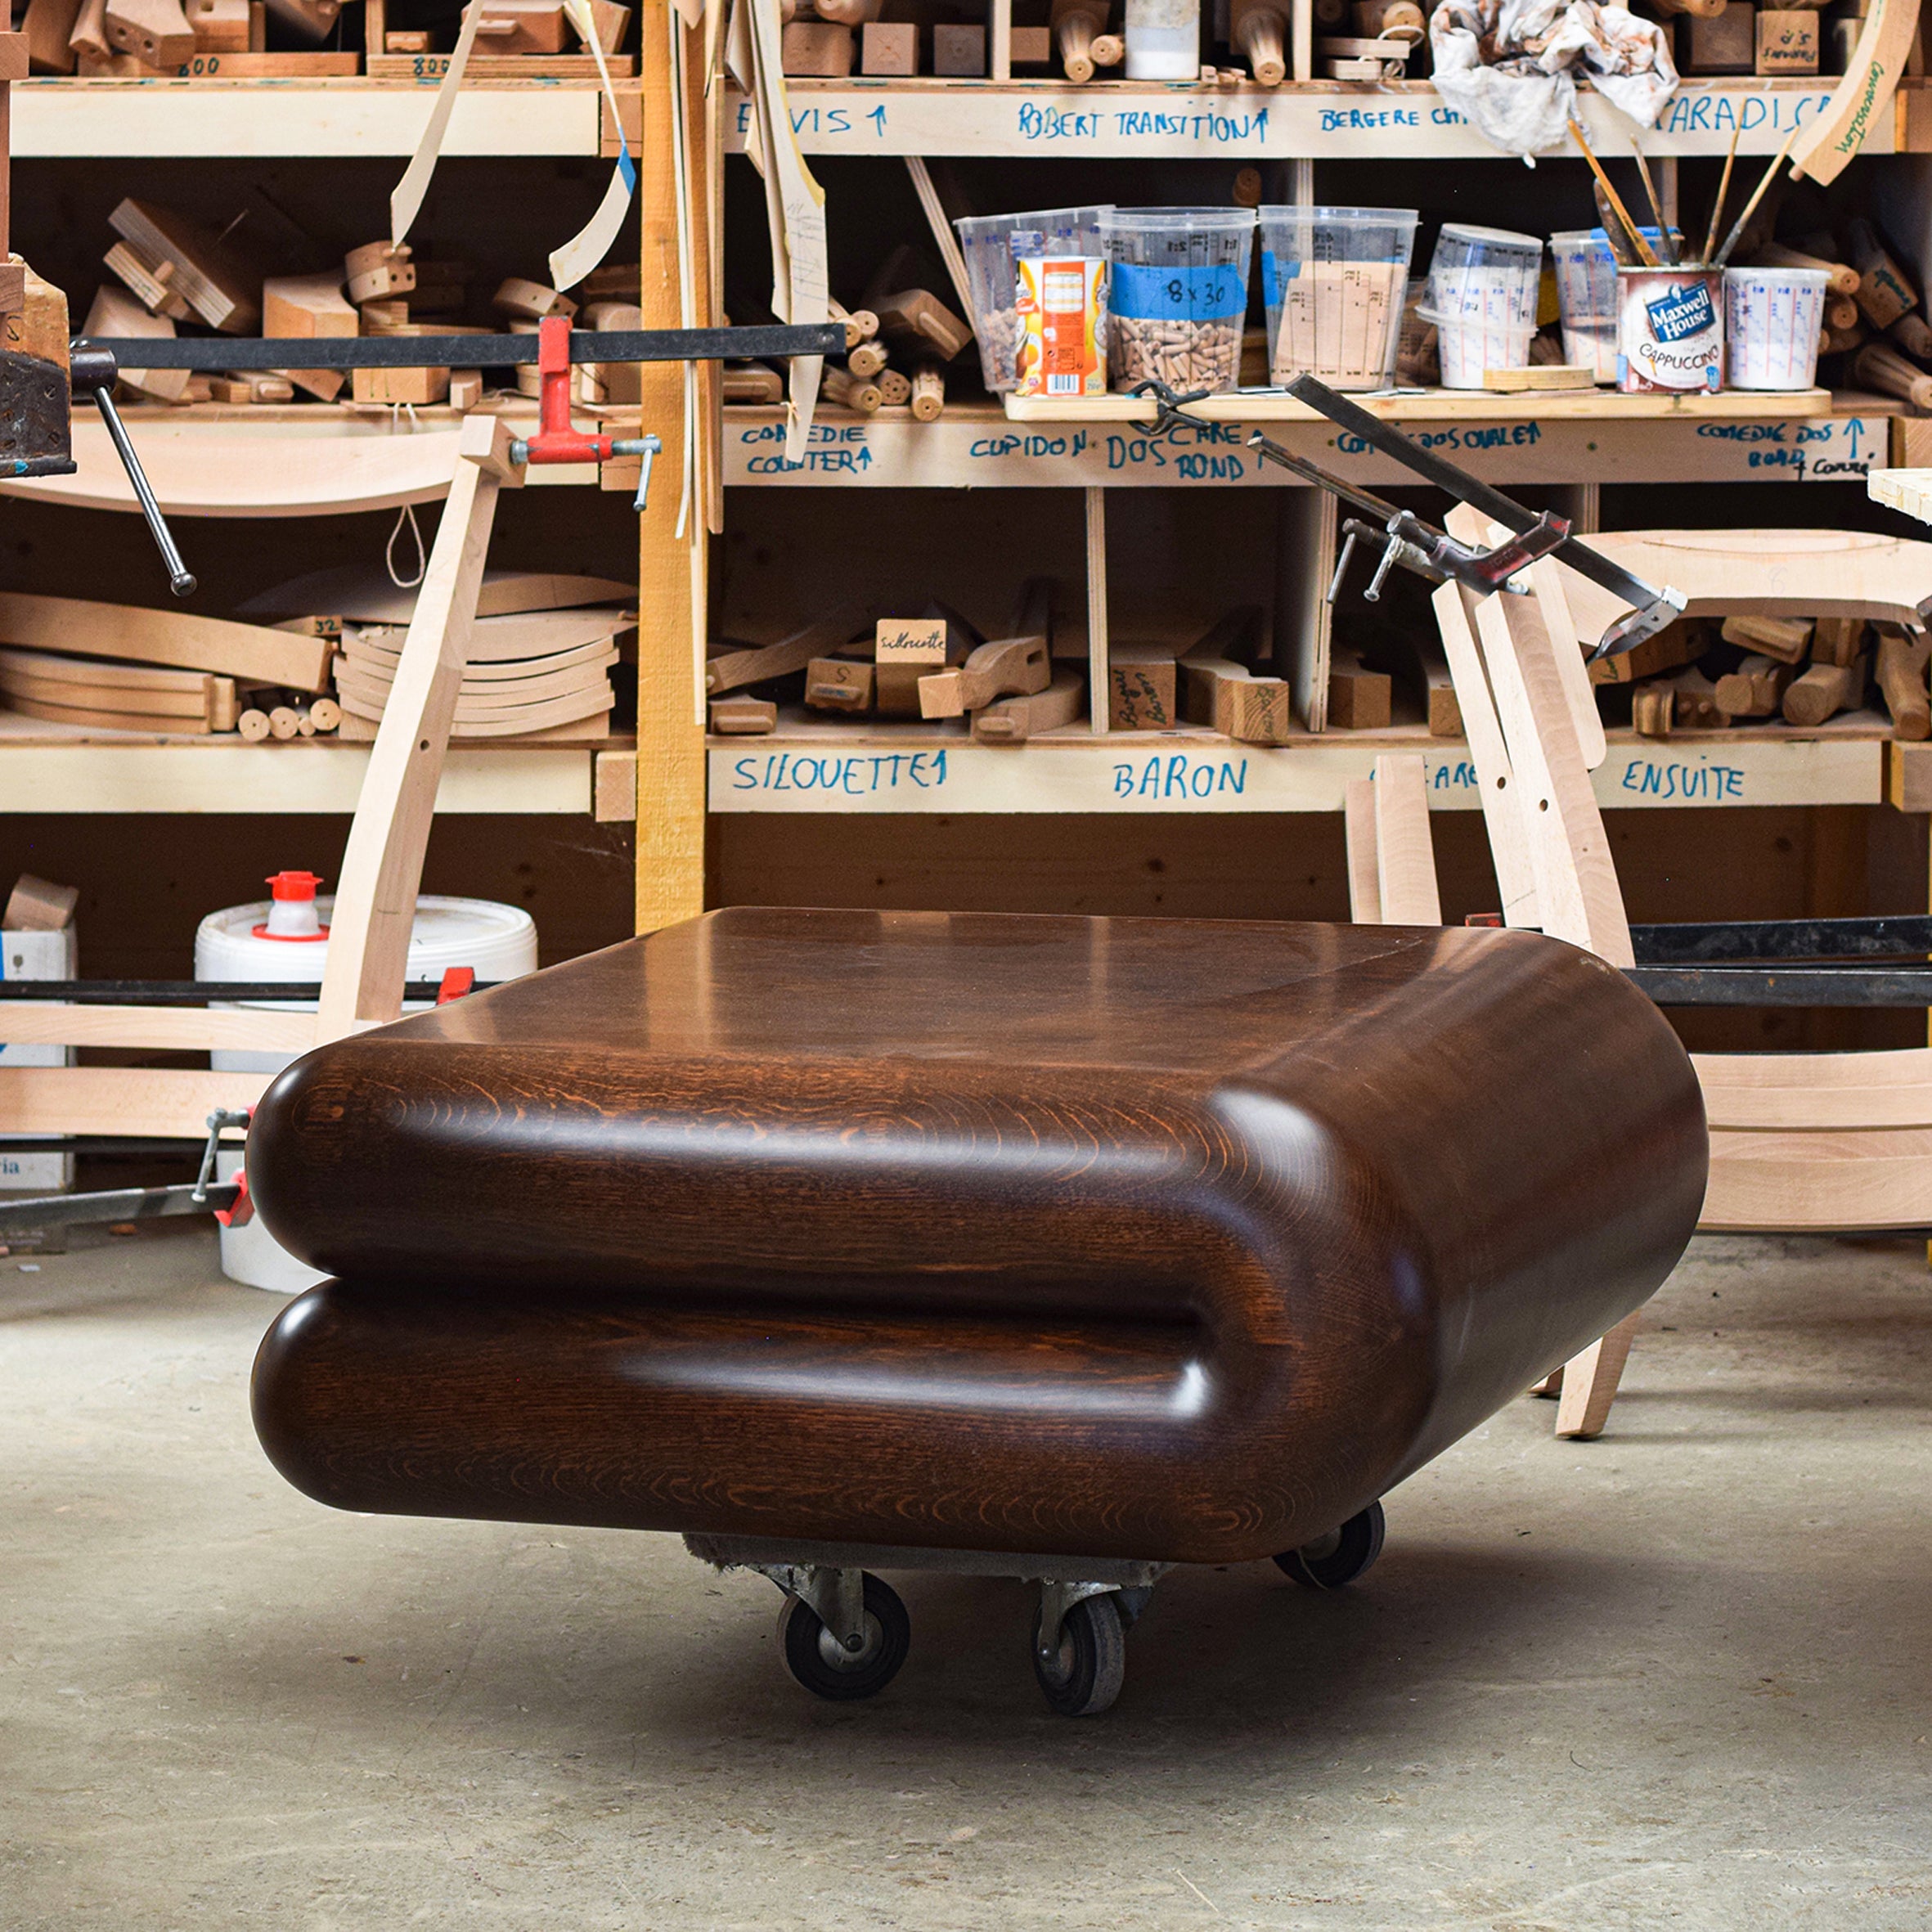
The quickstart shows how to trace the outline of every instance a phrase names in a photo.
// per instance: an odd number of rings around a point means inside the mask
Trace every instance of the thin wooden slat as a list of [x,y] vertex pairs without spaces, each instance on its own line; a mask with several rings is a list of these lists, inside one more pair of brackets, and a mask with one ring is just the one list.
[[222,1010],[115,1005],[65,1005],[48,1002],[0,999],[0,1039],[10,1045],[39,1044],[106,1048],[194,1051],[223,1049],[303,1053],[316,1043],[316,1020],[312,1013],[247,1009]]
[[1376,791],[1374,780],[1367,778],[1347,781],[1344,793],[1345,838],[1351,922],[1357,923],[1384,923],[1377,865]]
[[273,1076],[267,1073],[214,1072],[203,1070],[0,1067],[0,1130],[27,1134],[68,1134],[203,1139],[210,1112],[252,1108]]
[[1376,852],[1382,923],[1404,925],[1440,926],[1442,919],[1431,838],[1424,762],[1418,755],[1382,755],[1377,757],[1374,766]]

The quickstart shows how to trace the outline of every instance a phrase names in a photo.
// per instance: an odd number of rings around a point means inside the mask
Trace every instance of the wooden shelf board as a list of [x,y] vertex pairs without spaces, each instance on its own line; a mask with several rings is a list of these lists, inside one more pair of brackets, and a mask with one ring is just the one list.
[[[1398,748],[1424,754],[1432,809],[1477,810],[1476,772],[1461,742],[1431,738],[1422,726],[1301,736],[1279,748],[1236,744],[1207,730],[1092,735],[1082,723],[1012,748],[976,745],[959,726],[854,726],[788,718],[780,732],[763,738],[709,739],[709,809],[715,813],[1340,812],[1347,780],[1370,775],[1376,753]],[[1608,758],[1593,776],[1597,799],[1606,809],[1818,804],[1876,804],[1885,799],[1887,723],[1866,712],[1806,735],[1779,725],[1650,740],[1613,730]]]
[[[393,411],[384,407],[316,404],[281,406],[133,406],[121,411],[163,510],[173,515],[247,519],[354,513],[439,500],[447,493],[454,463],[459,414],[446,407],[417,409],[415,429],[393,428]],[[130,513],[139,510],[130,482],[98,417],[83,409],[74,418],[72,448],[78,470],[67,476],[0,480],[0,495]],[[537,465],[526,476],[531,487],[598,486],[598,465]],[[577,428],[622,435],[636,433],[634,412],[573,416]],[[536,425],[537,402],[520,397],[495,411],[512,425]]]
[[[1269,88],[1110,80],[1076,86],[1062,80],[814,79],[791,77],[787,84],[801,147],[808,154],[1027,155],[1031,157],[1184,159],[1455,159],[1512,161],[1487,144],[1426,80],[1372,85],[1321,81]],[[1835,77],[1778,80],[1746,76],[1684,81],[1644,145],[1652,155],[1723,155],[1741,117],[1741,154],[1768,155],[1830,100]],[[1630,124],[1587,88],[1579,94],[1579,115],[1600,153],[1627,152]],[[1863,152],[1885,155],[1902,149],[1901,128],[1917,126],[1903,88],[1894,110],[1868,131]],[[750,115],[745,98],[735,93],[727,97],[726,141],[730,151],[742,151]]]
[[[287,156],[410,156],[420,140],[434,97],[434,82],[358,79],[31,80],[13,83],[11,150],[15,161],[39,159],[218,156],[238,160]],[[600,152],[603,110],[595,75],[585,81],[470,79],[456,100],[442,151],[447,156],[595,156]]]
[[[232,735],[191,737],[92,730],[0,712],[0,813],[353,813],[372,746],[315,739],[252,744]],[[615,739],[573,745],[514,746],[456,745],[449,754],[435,808],[442,814],[590,814],[594,760],[625,742]]]
[[[1406,390],[1354,395],[1350,398],[1381,420],[1404,423],[1620,422],[1686,420],[1706,422],[1741,422],[1813,420],[1832,414],[1832,395],[1822,388],[1774,393],[1740,391],[1683,394],[1624,394],[1605,388],[1505,394],[1442,389]],[[1117,423],[1152,421],[1157,411],[1152,398],[1110,394],[1086,399],[1008,396],[1004,412],[1013,422]],[[1249,391],[1211,396],[1188,406],[1190,412],[1210,421],[1233,423],[1325,422],[1319,412],[1282,392]]]
[[[1139,433],[1134,420],[1013,422],[995,404],[950,405],[937,420],[922,425],[903,409],[865,416],[821,406],[801,466],[785,464],[782,411],[774,407],[736,407],[723,411],[726,481],[743,487],[1310,487],[1299,477],[1247,452],[1243,430],[1233,421],[1156,441]],[[1728,419],[1708,416],[1551,417],[1539,413],[1499,421],[1494,407],[1518,398],[1492,398],[1480,420],[1441,420],[1431,446],[1498,486],[1589,482],[1858,481],[1889,460],[1888,406],[1867,398],[1831,398],[1830,415]],[[1271,434],[1291,450],[1353,481],[1377,487],[1415,480],[1413,474],[1307,412],[1274,424]]]

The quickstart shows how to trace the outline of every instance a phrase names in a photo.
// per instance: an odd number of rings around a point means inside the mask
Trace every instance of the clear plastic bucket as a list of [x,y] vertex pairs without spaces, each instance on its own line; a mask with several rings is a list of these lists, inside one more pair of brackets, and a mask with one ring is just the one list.
[[1724,325],[1728,386],[1748,390],[1799,390],[1814,386],[1828,279],[1826,271],[1754,266],[1724,270]]
[[1305,372],[1343,391],[1384,389],[1393,383],[1408,273],[1418,216],[1410,210],[1266,205],[1259,210],[1262,246],[1261,270],[1273,381],[1278,384]]
[[1543,245],[1540,239],[1510,231],[1445,223],[1439,235],[1430,270],[1431,306],[1426,315],[1437,324],[1443,383],[1449,389],[1480,389],[1487,370],[1526,367],[1536,326],[1537,299]]
[[1045,254],[1099,256],[1102,253],[1097,223],[1112,204],[959,218],[954,224],[959,231],[974,312],[972,318],[979,346],[984,381],[990,393],[1005,394],[1016,387],[1019,331],[1015,304],[1016,256]]
[[[1619,302],[1615,258],[1602,228],[1552,233],[1549,245],[1554,264],[1566,362],[1593,369],[1597,383],[1613,384],[1616,381]],[[1662,231],[1653,227],[1639,231],[1654,249],[1659,247]]]
[[1206,208],[1103,210],[1099,222],[1103,251],[1108,265],[1108,366],[1112,387],[1121,390],[1152,376],[1181,389],[1231,390],[1237,387],[1256,216],[1251,209]]

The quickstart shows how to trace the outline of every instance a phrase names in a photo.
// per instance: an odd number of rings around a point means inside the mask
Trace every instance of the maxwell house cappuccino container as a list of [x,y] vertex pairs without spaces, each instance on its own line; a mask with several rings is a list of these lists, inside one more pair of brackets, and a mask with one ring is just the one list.
[[1723,364],[1723,271],[1692,267],[1620,268],[1617,381],[1622,393],[1718,391],[1722,386]]

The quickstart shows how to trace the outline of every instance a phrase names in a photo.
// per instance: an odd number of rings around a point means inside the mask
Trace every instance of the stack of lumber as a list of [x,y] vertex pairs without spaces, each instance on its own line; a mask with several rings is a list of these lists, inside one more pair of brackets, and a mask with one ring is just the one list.
[[1852,616],[1781,617],[1739,613],[1714,623],[1705,618],[1679,619],[1624,657],[1591,666],[1591,679],[1602,685],[1627,685],[1631,698],[1633,726],[1640,735],[1660,737],[1686,730],[1723,730],[1736,724],[1775,721],[1809,730],[1865,703],[1874,681],[1898,739],[1924,739],[1932,729],[1926,669],[1928,647],[1922,634]]
[[[613,580],[551,573],[496,570],[485,573],[452,734],[453,741],[576,739],[607,736],[615,699],[609,672],[636,621],[630,586]],[[396,588],[383,574],[352,568],[317,572],[266,592],[244,607],[245,613],[330,632],[340,638],[334,677],[344,739],[373,739],[395,676],[416,600],[416,590]]]
[[[177,611],[114,605],[63,597],[0,593],[0,701],[15,712],[44,721],[94,729],[200,735],[240,730],[244,719],[259,716],[267,727],[247,735],[296,737],[306,717],[311,730],[330,730],[334,703],[305,700],[327,690],[330,639]],[[290,721],[285,731],[266,724],[272,712]]]

